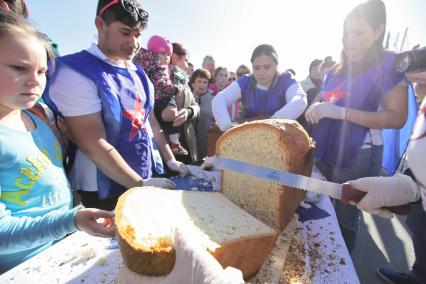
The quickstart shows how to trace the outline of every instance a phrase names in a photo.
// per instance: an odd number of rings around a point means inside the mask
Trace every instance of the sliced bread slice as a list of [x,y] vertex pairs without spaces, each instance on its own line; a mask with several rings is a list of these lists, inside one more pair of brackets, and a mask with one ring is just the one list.
[[253,276],[261,267],[275,243],[277,236],[277,232],[238,207],[220,193],[216,192],[175,191],[150,187],[143,187],[130,189],[120,197],[115,212],[115,217],[120,248],[126,266],[131,270],[140,274],[149,275],[163,275],[168,273],[172,270],[176,255],[173,246],[173,231],[176,226],[183,226],[189,228],[198,241],[214,256],[223,267],[231,266],[241,270],[245,278]]

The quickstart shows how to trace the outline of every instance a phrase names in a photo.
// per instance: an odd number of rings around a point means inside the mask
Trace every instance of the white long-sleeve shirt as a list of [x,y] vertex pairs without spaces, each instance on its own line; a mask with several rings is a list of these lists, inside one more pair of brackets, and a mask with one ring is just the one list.
[[[217,94],[212,101],[212,112],[217,123],[222,130],[226,129],[229,124],[231,124],[231,119],[226,108],[241,99],[242,95],[242,91],[239,83],[236,81]],[[295,82],[287,88],[285,92],[286,104],[271,116],[272,119],[297,119],[307,107],[307,97],[299,83]],[[263,90],[269,90],[264,86],[257,84],[256,88]]]

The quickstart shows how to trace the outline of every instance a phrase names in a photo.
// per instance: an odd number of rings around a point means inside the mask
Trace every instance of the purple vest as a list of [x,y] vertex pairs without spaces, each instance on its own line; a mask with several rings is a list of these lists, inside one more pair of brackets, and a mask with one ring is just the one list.
[[270,116],[283,107],[286,103],[286,91],[292,84],[296,82],[289,73],[283,73],[278,76],[273,86],[271,86],[269,90],[263,90],[256,87],[256,82],[253,75],[246,75],[237,80],[241,90],[241,99],[242,103],[241,116],[243,118],[254,118],[260,116]]
[[[329,71],[324,82],[322,91],[323,101],[331,102],[339,106],[371,112],[377,111],[380,102],[388,93],[393,88],[404,78],[402,74],[398,74],[394,69],[395,54],[389,53],[385,53],[379,63],[356,75],[348,73],[336,75],[333,69]],[[323,161],[333,166],[341,169],[349,167],[354,160],[365,139],[367,133],[369,129],[345,120],[338,120],[323,118],[313,129],[312,136],[316,143],[316,147],[315,158]]]

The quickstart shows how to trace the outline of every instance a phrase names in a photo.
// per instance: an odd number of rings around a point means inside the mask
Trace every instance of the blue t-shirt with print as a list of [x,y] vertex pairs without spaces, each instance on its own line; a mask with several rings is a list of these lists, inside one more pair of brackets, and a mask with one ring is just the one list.
[[51,245],[53,241],[62,238],[67,234],[76,230],[74,219],[75,210],[70,209],[72,204],[71,191],[62,164],[62,156],[60,144],[48,126],[35,115],[28,113],[37,127],[30,132],[16,130],[0,125],[0,269],[1,273],[34,255]]

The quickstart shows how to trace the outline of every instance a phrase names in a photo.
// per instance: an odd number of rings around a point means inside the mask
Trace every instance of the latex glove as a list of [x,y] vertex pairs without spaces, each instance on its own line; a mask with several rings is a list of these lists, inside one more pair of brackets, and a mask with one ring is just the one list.
[[115,237],[115,224],[113,220],[114,216],[113,212],[92,208],[82,208],[77,210],[74,217],[75,223],[78,229],[87,233],[94,236],[105,237]]
[[334,104],[326,102],[318,102],[313,104],[312,104],[308,109],[305,114],[305,118],[309,123],[314,124],[318,123],[322,118],[328,118],[335,119],[344,120],[346,116],[346,108],[338,106]]
[[417,200],[420,198],[419,191],[416,183],[409,176],[401,174],[397,174],[391,177],[368,177],[355,180],[349,182],[352,187],[368,194],[355,206],[360,209],[385,218],[392,218],[393,214],[388,210],[384,209],[382,207],[404,205]]
[[187,175],[189,172],[188,166],[183,163],[179,161],[172,159],[168,161],[167,160],[167,165],[169,168],[171,170],[175,172],[182,173],[180,174]]
[[236,122],[232,122],[227,125],[223,127],[219,127],[221,131],[225,132],[233,127],[237,126],[238,125],[240,124]]
[[172,181],[168,179],[164,178],[149,178],[143,180],[143,186],[150,186],[162,188],[174,189],[176,186],[176,184]]
[[214,162],[216,158],[216,156],[212,156],[210,157],[206,157],[201,165],[200,164],[200,169],[203,170],[209,171],[213,169],[214,167]]
[[163,284],[186,283],[190,284],[207,283],[244,283],[241,271],[231,267],[229,267],[224,270],[212,255],[203,247],[200,244],[191,234],[181,229],[176,229],[174,237],[174,245],[176,252],[176,263],[171,273],[165,276],[159,277],[149,277],[139,275],[129,270],[125,267],[121,269],[119,279],[128,284],[133,283],[151,283],[155,284],[159,283]]
[[185,123],[188,117],[188,110],[185,108],[182,109],[178,111],[178,115],[175,119],[173,123],[173,127],[178,127]]

